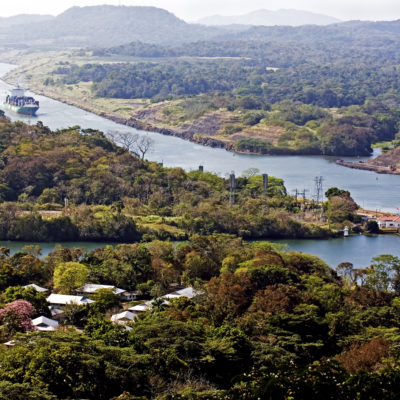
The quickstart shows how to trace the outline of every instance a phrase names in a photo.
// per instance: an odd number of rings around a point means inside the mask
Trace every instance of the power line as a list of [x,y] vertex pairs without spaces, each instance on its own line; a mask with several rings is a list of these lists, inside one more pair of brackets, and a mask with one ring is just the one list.
[[323,183],[324,179],[322,176],[318,176],[314,178],[315,186],[315,193],[314,197],[317,204],[321,204],[319,203],[323,201]]

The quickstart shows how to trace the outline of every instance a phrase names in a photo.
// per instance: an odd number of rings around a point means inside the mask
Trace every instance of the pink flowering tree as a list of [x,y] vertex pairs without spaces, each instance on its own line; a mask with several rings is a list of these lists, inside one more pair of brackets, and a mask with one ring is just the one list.
[[10,336],[18,332],[24,332],[31,331],[34,329],[31,318],[34,312],[34,308],[30,303],[25,300],[17,300],[7,304],[4,308],[0,309],[0,324],[1,328],[6,335]]

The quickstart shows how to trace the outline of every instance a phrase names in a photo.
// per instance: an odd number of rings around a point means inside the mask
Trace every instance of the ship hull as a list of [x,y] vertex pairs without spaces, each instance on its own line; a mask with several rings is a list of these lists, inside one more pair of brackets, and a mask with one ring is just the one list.
[[34,116],[39,108],[39,106],[16,106],[9,104],[5,102],[6,103],[3,103],[4,108],[9,110],[15,113],[24,115],[33,116]]

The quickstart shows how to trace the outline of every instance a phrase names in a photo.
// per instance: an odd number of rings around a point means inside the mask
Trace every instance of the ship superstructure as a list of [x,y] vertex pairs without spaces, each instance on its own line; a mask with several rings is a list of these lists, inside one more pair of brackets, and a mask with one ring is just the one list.
[[35,100],[32,96],[26,96],[24,88],[18,87],[15,88],[11,89],[9,94],[7,94],[5,102],[3,104],[5,108],[10,110],[16,113],[26,115],[32,116],[36,114],[36,113],[39,108],[39,101]]

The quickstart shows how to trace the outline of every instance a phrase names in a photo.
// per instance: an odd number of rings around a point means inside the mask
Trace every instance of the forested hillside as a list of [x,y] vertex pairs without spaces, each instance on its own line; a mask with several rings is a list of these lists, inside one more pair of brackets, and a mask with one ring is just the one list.
[[[93,98],[150,99],[152,104],[139,109],[129,107],[127,123],[143,129],[165,131],[205,144],[209,143],[232,150],[269,154],[319,154],[345,156],[370,155],[372,143],[387,140],[393,140],[398,131],[399,83],[397,24],[369,25],[352,23],[328,28],[270,28],[268,39],[214,42],[200,42],[179,46],[167,46],[149,45],[138,42],[103,50],[93,50],[96,57],[140,57],[132,63],[94,63],[79,65],[62,62],[42,84],[55,91],[64,85],[73,89],[74,85],[84,85],[86,91],[90,87]],[[370,25],[373,37],[366,37]],[[300,35],[292,40],[291,33]],[[314,31],[314,36],[309,37],[310,31]]]
[[[396,400],[399,394],[399,259],[388,255],[375,258],[369,268],[357,271],[348,263],[339,264],[336,273],[317,257],[305,254],[281,252],[268,243],[245,244],[239,239],[226,235],[196,236],[178,246],[159,241],[99,249],[86,254],[80,249],[57,249],[43,261],[34,247],[10,256],[5,248],[0,249],[0,340],[11,340],[11,347],[0,352],[0,397],[11,400],[89,399],[166,400],[255,400],[259,399],[336,400]],[[155,296],[152,309],[138,316],[128,327],[112,323],[105,315],[121,307],[119,297],[104,288],[90,297],[96,301],[88,306],[66,306],[63,326],[56,332],[33,332],[29,317],[46,308],[45,295],[31,288],[25,289],[20,286],[34,281],[51,289],[60,284],[53,272],[69,266],[85,271],[85,281],[120,285],[125,288],[137,288],[143,296]],[[176,282],[186,285],[193,284],[200,294],[192,299],[182,297],[164,303],[161,297]],[[75,280],[68,280],[68,287],[73,288]]]
[[[86,240],[130,242],[160,238],[184,239],[192,234],[230,233],[249,238],[264,237],[324,237],[333,235],[326,224],[318,222],[315,213],[320,213],[320,205],[311,203],[300,213],[300,203],[286,192],[283,181],[279,178],[269,177],[269,187],[265,194],[262,185],[262,176],[253,171],[237,179],[234,205],[229,206],[229,181],[208,172],[196,171],[186,172],[179,168],[164,168],[156,163],[150,163],[135,155],[137,145],[146,145],[140,137],[123,136],[118,139],[125,144],[125,148],[117,146],[100,132],[91,130],[82,130],[78,127],[52,132],[41,124],[29,126],[19,122],[13,123],[2,117],[0,124],[0,239],[48,241],[61,240]],[[342,200],[345,212],[339,219],[331,220],[340,229],[345,220],[354,219],[357,206],[349,196]]]

